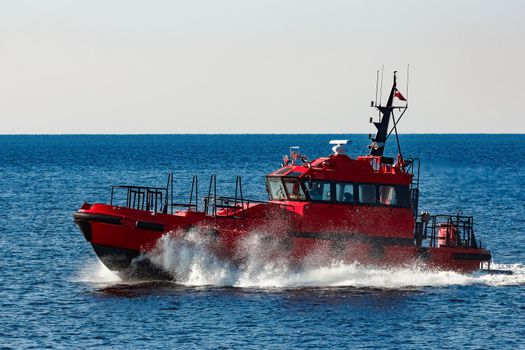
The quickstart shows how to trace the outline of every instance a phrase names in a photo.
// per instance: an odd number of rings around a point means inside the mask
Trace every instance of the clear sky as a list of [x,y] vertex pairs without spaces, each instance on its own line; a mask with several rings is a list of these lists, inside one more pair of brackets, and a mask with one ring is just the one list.
[[409,109],[399,129],[405,133],[461,132],[472,133],[525,133],[525,117],[522,105],[525,101],[525,0],[422,1],[418,0],[359,1],[341,0],[190,0],[183,1],[87,0],[0,0],[0,134],[26,133],[366,133],[374,131],[367,119],[373,115],[368,102],[374,98],[376,70],[385,64],[385,93],[391,82],[391,70],[399,70],[399,89],[406,94],[406,64],[410,64]]

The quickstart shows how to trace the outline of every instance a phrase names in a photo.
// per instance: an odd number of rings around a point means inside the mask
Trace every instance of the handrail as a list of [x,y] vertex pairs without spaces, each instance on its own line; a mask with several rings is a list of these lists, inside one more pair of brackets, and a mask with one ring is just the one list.
[[[409,158],[404,161],[409,164],[406,168],[406,173],[412,174],[412,181],[410,185],[411,199],[414,218],[416,222],[418,218],[419,198],[419,192],[420,170],[420,162],[419,158]],[[417,169],[416,167],[417,164]]]
[[472,248],[474,249],[481,248],[481,244],[476,239],[474,232],[474,221],[473,216],[466,216],[459,214],[448,214],[428,215],[426,218],[420,217],[421,221],[417,222],[416,227],[421,229],[420,233],[416,232],[416,240],[429,239],[428,246],[436,248],[442,246]]
[[115,196],[115,190],[122,189],[126,190],[125,207],[133,209],[151,211],[157,213],[163,212],[165,207],[161,204],[165,203],[165,199],[168,195],[167,188],[137,186],[115,185],[117,186],[112,186],[110,204],[114,206]]
[[[111,195],[110,204],[114,205],[117,198],[116,193],[119,190],[125,190],[126,193],[125,198],[120,197],[120,204],[125,201],[122,207],[139,210],[147,210],[155,213],[174,214],[174,207],[183,207],[197,212],[199,208],[198,201],[198,180],[197,175],[193,176],[191,190],[188,202],[178,202],[174,201],[173,173],[169,173],[166,188],[158,187],[137,186],[131,185],[116,185],[111,187]],[[203,198],[204,206],[202,212],[215,218],[219,217],[227,217],[235,219],[242,219],[243,226],[249,217],[249,209],[252,204],[263,204],[268,206],[272,206],[293,208],[293,205],[253,199],[244,198],[242,183],[242,178],[238,175],[236,179],[234,196],[217,196],[216,174],[211,174],[208,191],[208,195]],[[225,209],[225,216],[222,211],[219,216],[217,209]]]

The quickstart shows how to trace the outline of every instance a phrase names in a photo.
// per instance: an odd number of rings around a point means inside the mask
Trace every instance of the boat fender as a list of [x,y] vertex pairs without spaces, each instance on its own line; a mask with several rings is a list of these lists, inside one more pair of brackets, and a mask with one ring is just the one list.
[[136,223],[136,227],[140,229],[155,231],[159,231],[160,232],[164,231],[164,225],[159,223],[137,220]]
[[74,213],[74,218],[75,222],[82,221],[92,221],[99,222],[107,224],[120,225],[122,224],[122,218],[120,217],[105,214],[101,214],[85,212],[84,212],[79,211]]

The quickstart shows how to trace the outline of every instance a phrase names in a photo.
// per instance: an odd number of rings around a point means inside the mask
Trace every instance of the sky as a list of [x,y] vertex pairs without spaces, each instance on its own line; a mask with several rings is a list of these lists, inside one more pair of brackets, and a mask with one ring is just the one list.
[[[0,0],[0,134],[12,134],[285,133],[374,133],[368,118],[377,114],[368,106],[375,97],[376,73],[384,64],[384,99],[391,84],[393,70],[398,70],[398,88],[409,99],[409,107],[399,127],[401,133],[525,133],[525,116],[521,105],[525,100],[525,0],[484,1],[414,0],[363,1],[339,0],[194,0],[179,1],[93,0]],[[409,92],[406,87],[407,64],[410,68]]]

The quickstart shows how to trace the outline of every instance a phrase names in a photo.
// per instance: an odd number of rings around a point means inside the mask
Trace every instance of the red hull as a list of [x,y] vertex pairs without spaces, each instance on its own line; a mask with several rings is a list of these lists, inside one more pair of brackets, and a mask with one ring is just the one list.
[[[248,222],[235,218],[233,212],[226,216],[208,216],[201,212],[182,211],[174,214],[162,214],[102,204],[84,205],[75,215],[75,220],[101,259],[110,269],[124,271],[130,267],[131,261],[142,253],[146,253],[154,249],[159,239],[169,232],[174,235],[180,235],[193,227],[200,227],[200,234],[212,233],[216,244],[214,253],[224,259],[236,261],[239,245],[248,234],[258,232],[270,236],[290,259],[292,263],[298,264],[305,258],[312,254],[342,261],[387,266],[397,266],[418,263],[422,263],[431,268],[471,272],[479,269],[482,262],[491,260],[490,252],[484,249],[477,249],[457,247],[440,247],[436,248],[416,246],[413,239],[401,234],[394,234],[386,228],[395,226],[393,220],[400,214],[393,212],[384,231],[377,229],[375,235],[355,233],[363,232],[364,226],[374,216],[369,213],[355,212],[344,221],[323,226],[312,219],[321,217],[317,211],[310,217],[300,210],[290,211],[290,207],[273,204],[268,205],[260,204],[251,205],[246,211],[251,215]],[[397,225],[398,232],[409,232],[414,228]],[[342,224],[351,229],[343,230]],[[357,215],[362,214],[363,221]]]

